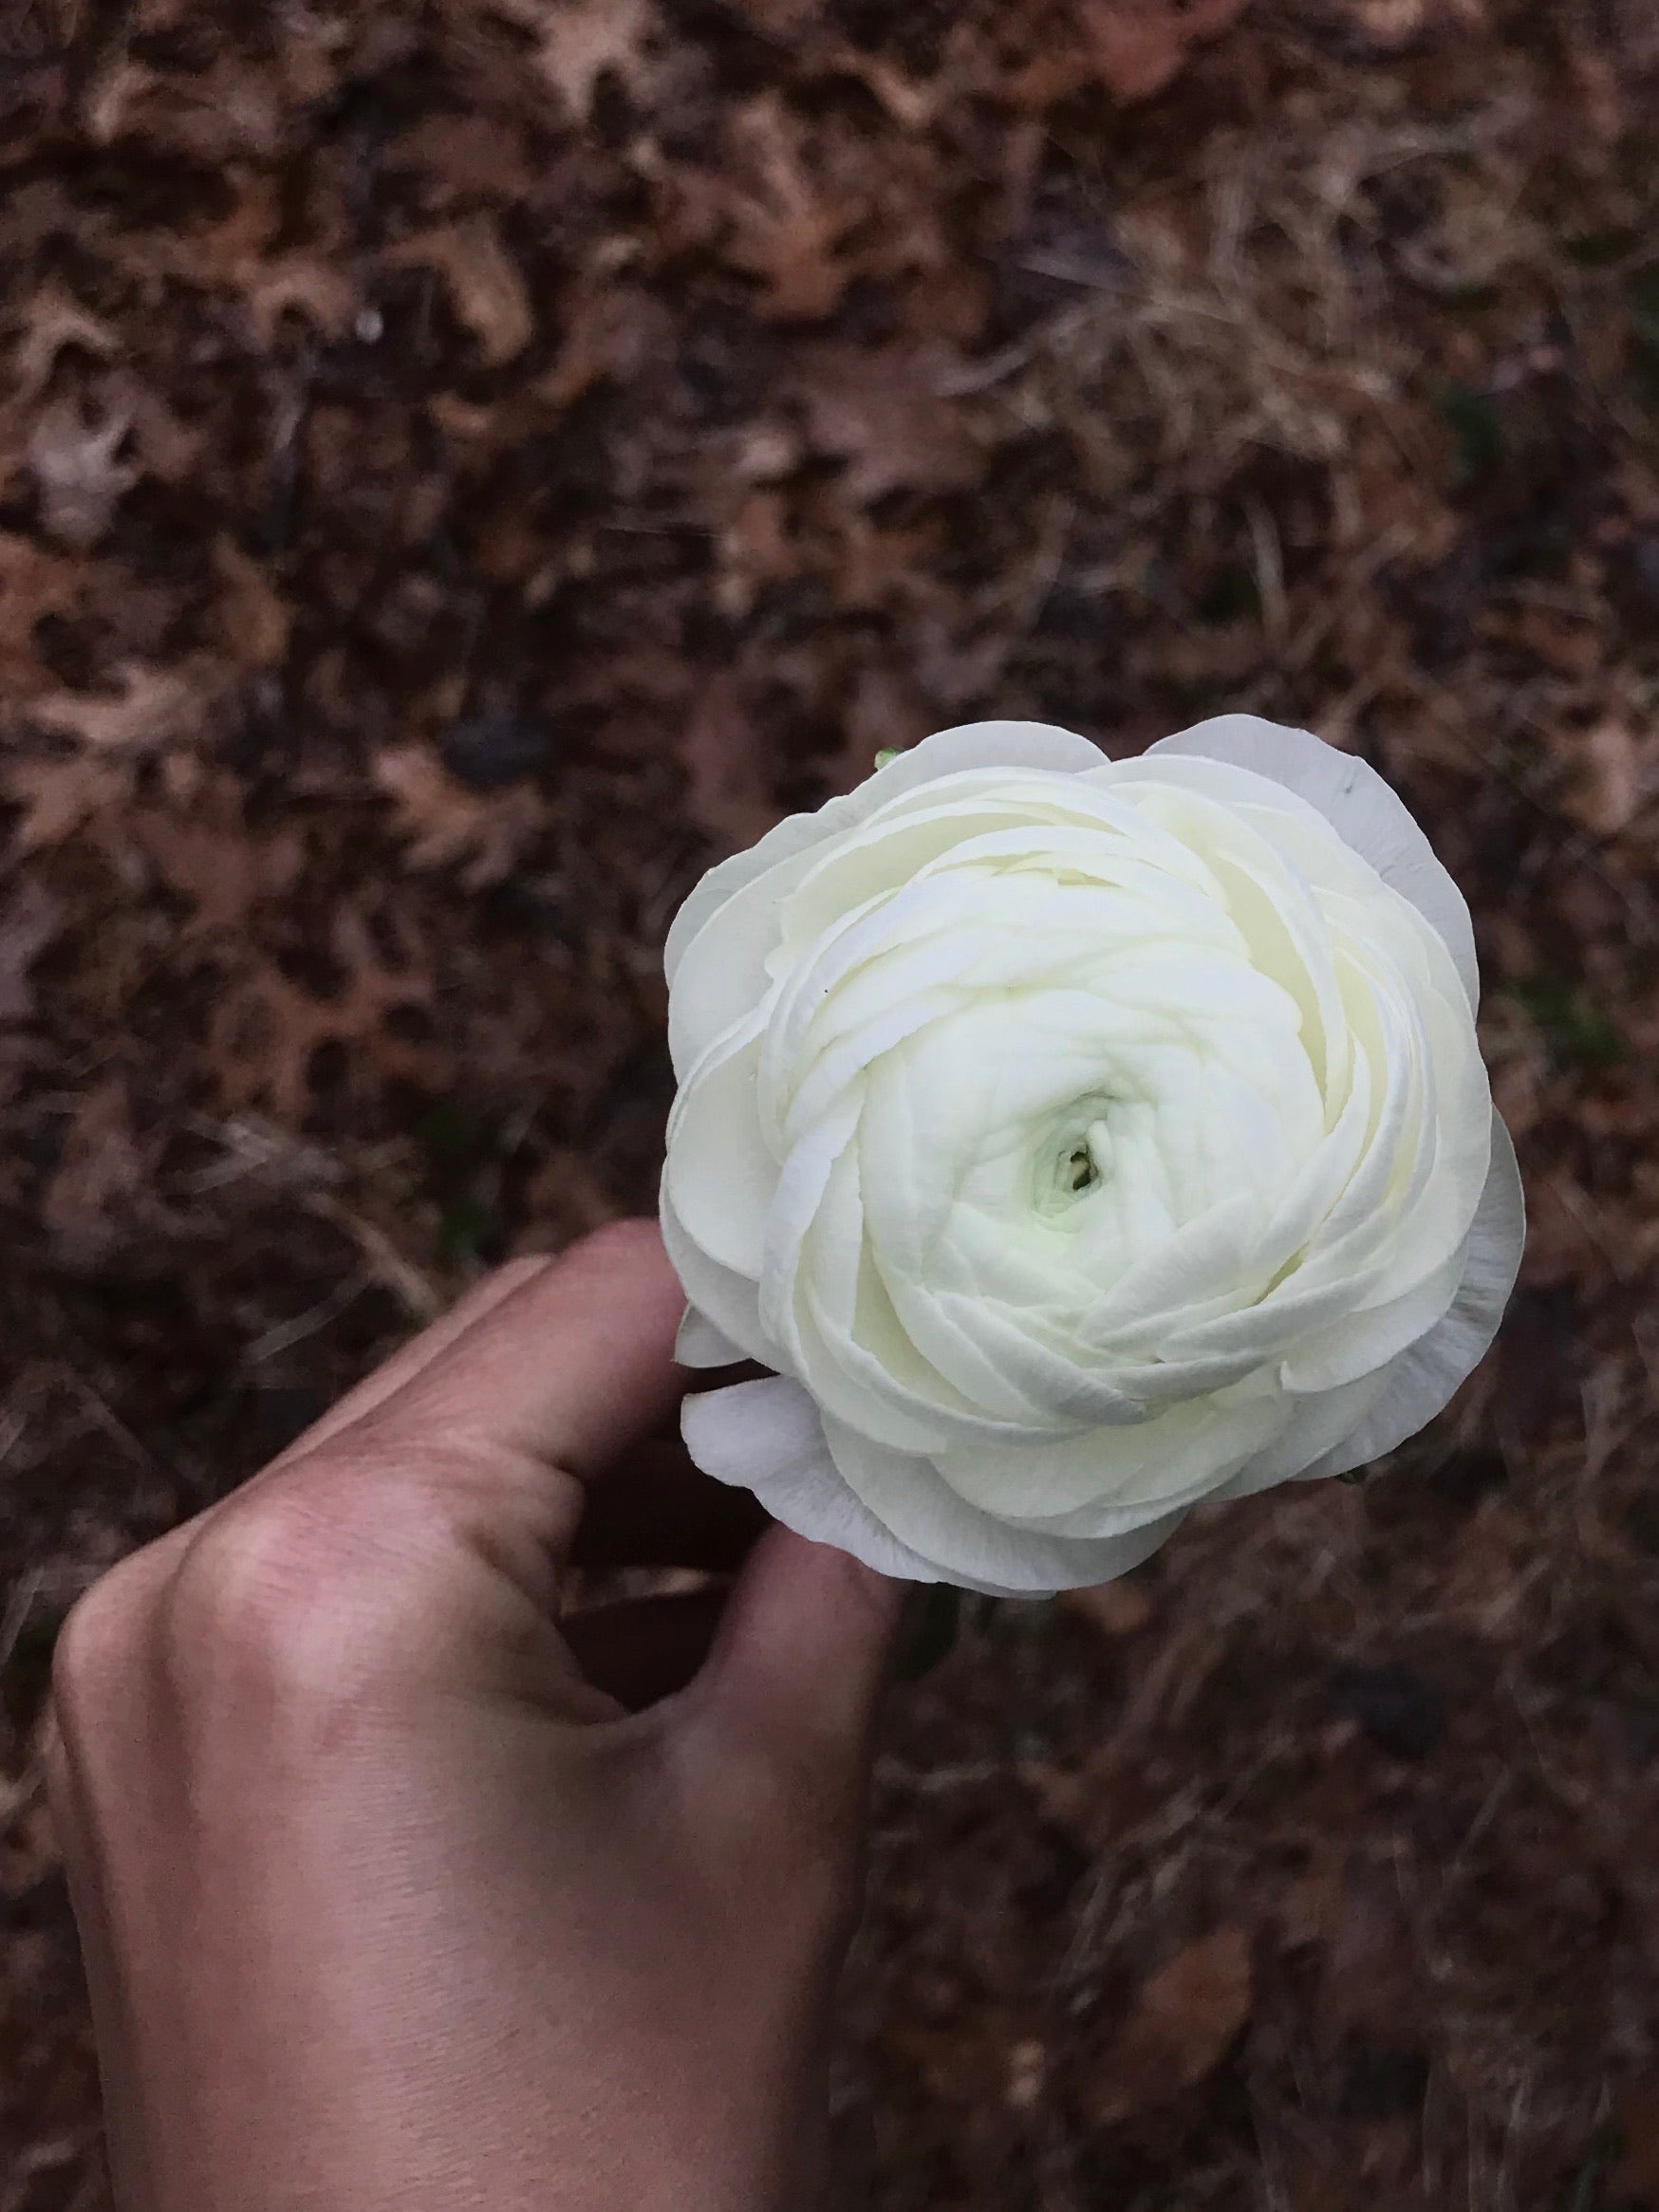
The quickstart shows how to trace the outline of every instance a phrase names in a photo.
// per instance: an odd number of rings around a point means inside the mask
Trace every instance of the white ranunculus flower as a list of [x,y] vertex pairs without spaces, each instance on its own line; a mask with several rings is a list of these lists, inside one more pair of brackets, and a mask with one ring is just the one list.
[[894,1574],[1013,1594],[1100,1582],[1147,1557],[1193,1503],[1352,1468],[1398,1445],[1442,1407],[1491,1341],[1515,1277],[1524,1231],[1520,1180],[1476,1046],[1476,963],[1467,907],[1402,803],[1372,771],[1304,732],[1227,715],[1116,763],[1078,734],[1034,723],[988,722],[935,734],[814,814],[792,817],[700,881],[667,940],[671,1047],[679,1082],[662,1187],[662,1230],[690,1300],[680,1357],[699,1366],[754,1358],[776,1374],[688,1399],[683,1432],[700,1468],[755,1491],[777,1519]]

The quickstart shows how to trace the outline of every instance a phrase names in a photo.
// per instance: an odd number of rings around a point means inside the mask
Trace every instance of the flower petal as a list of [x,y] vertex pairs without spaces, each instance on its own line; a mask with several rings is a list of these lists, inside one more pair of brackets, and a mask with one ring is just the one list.
[[1088,739],[1046,724],[988,721],[940,732],[895,758],[845,796],[833,798],[814,812],[788,816],[754,846],[717,864],[695,885],[670,925],[664,948],[664,970],[670,987],[669,1041],[672,1061],[680,1079],[716,1038],[757,1005],[768,988],[767,957],[776,944],[782,903],[815,864],[817,849],[829,841],[841,842],[880,808],[927,783],[966,771],[987,768],[1058,770],[1072,772],[1101,766],[1104,755]]
[[1309,731],[1277,725],[1246,714],[1217,716],[1152,744],[1142,757],[1175,754],[1226,761],[1276,781],[1303,798],[1330,822],[1348,845],[1371,864],[1380,876],[1423,914],[1449,949],[1471,1005],[1478,1003],[1478,972],[1469,910],[1454,881],[1434,853],[1427,837],[1393,789],[1368,764],[1330,745]]
[[759,1323],[757,1283],[716,1260],[696,1242],[680,1220],[668,1195],[665,1174],[660,1202],[660,1223],[665,1249],[690,1302],[727,1339],[738,1347],[738,1354],[773,1366],[777,1358]]
[[895,796],[941,776],[976,768],[1036,768],[1076,772],[1102,765],[1101,750],[1075,733],[1041,723],[1007,720],[960,725],[933,734],[884,765],[848,794],[831,799],[814,812],[788,816],[751,847],[718,864],[694,887],[673,920],[664,946],[664,966],[671,988],[685,950],[709,919],[742,888],[779,865],[854,827]]
[[[761,1273],[767,1218],[778,1180],[778,1164],[766,1147],[755,1112],[755,1075],[762,1041],[755,1035],[728,1052],[708,1055],[680,1090],[669,1118],[662,1189],[689,1236],[724,1267],[757,1281]],[[700,1304],[689,1284],[688,1295]]]
[[1467,1269],[1447,1314],[1393,1365],[1385,1390],[1368,1418],[1335,1453],[1306,1471],[1309,1475],[1336,1475],[1364,1464],[1399,1446],[1440,1412],[1491,1346],[1516,1282],[1525,1240],[1525,1198],[1518,1162],[1506,1127],[1494,1110],[1492,1165],[1469,1237]]
[[[1376,1459],[1409,1439],[1441,1411],[1489,1348],[1497,1332],[1519,1270],[1525,1236],[1524,1193],[1512,1143],[1497,1112],[1492,1116],[1492,1163],[1468,1241],[1465,1273],[1448,1312],[1420,1339],[1397,1356],[1384,1371],[1379,1390],[1357,1424],[1334,1445],[1303,1466],[1296,1478],[1309,1479],[1338,1475]],[[1230,1497],[1249,1495],[1285,1478],[1285,1471],[1270,1454],[1261,1464],[1246,1468],[1218,1495]]]
[[805,1389],[787,1378],[772,1377],[686,1398],[681,1411],[682,1436],[695,1465],[717,1480],[751,1490],[774,1518],[812,1540],[835,1545],[884,1574],[928,1582],[941,1579],[931,1564],[898,1542],[850,1492],[829,1454],[818,1411]]
[[1181,1511],[1135,1521],[1109,1535],[1055,1537],[1017,1528],[975,1507],[950,1488],[928,1459],[876,1444],[832,1417],[824,1418],[824,1433],[834,1461],[849,1487],[887,1531],[909,1549],[929,1560],[944,1578],[969,1588],[1032,1595],[1097,1583],[1128,1571],[1159,1548],[1183,1518]]
[[742,1347],[728,1337],[705,1315],[694,1306],[688,1304],[678,1330],[674,1350],[675,1364],[687,1368],[717,1367],[739,1362],[746,1357]]

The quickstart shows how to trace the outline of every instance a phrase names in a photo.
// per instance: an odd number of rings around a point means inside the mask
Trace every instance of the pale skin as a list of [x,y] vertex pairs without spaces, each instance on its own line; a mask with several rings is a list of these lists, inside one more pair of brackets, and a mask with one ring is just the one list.
[[[820,2175],[825,2030],[857,1894],[870,1750],[904,1588],[777,1527],[755,1534],[746,1503],[684,1471],[659,1441],[684,1381],[671,1363],[680,1295],[653,1227],[623,1223],[553,1261],[520,1262],[486,1281],[233,1497],[120,1565],[75,1608],[59,1646],[52,1795],[86,1954],[121,2212],[783,2212],[811,2203]],[[559,1595],[571,1552],[596,1560],[742,1566],[728,1598],[648,1604],[559,1626]]]

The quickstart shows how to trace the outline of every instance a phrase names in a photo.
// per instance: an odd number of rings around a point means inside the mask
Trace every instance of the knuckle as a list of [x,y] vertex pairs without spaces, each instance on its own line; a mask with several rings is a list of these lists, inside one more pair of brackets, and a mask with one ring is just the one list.
[[149,1608],[143,1598],[136,1560],[127,1561],[109,1571],[76,1601],[59,1630],[52,1654],[52,1695],[62,1729],[78,1738],[106,1706],[112,1693],[131,1677],[146,1639]]
[[165,1597],[163,1656],[175,1679],[196,1683],[209,1668],[228,1682],[292,1695],[358,1695],[394,1668],[418,1606],[410,1604],[408,1563],[425,1551],[429,1517],[409,1487],[379,1481],[357,1466],[345,1486],[325,1463],[225,1515],[203,1530],[181,1561]]

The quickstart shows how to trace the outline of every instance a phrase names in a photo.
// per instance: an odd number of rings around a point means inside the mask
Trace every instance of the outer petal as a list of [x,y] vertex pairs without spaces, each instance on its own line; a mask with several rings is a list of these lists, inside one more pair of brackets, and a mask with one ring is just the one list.
[[1422,913],[1450,950],[1471,1005],[1478,1003],[1478,975],[1471,920],[1461,891],[1434,853],[1426,836],[1392,788],[1364,762],[1330,745],[1313,734],[1242,714],[1212,718],[1150,745],[1143,757],[1173,753],[1224,760],[1277,781],[1310,803],[1385,880]]
[[686,1368],[718,1367],[740,1362],[746,1356],[741,1346],[728,1337],[696,1307],[688,1304],[678,1330],[674,1350],[675,1364]]
[[725,1268],[758,1281],[761,1273],[767,1221],[778,1183],[779,1166],[767,1146],[756,1115],[755,1072],[761,1054],[758,1035],[730,1050],[710,1054],[681,1085],[669,1117],[662,1190],[690,1236]]
[[[852,1491],[830,1456],[818,1410],[803,1387],[784,1378],[770,1378],[688,1398],[682,1411],[682,1433],[694,1463],[717,1479],[752,1490],[774,1517],[813,1540],[835,1544],[883,1573],[931,1582],[943,1580],[995,1596],[1034,1596],[1109,1579],[1142,1562],[1166,1538],[1182,1516],[1173,1515],[1118,1540],[1059,1544],[1003,1532],[991,1522],[974,1549],[992,1572],[979,1572],[957,1559],[935,1561],[899,1540]],[[938,1481],[926,1460],[912,1463],[920,1479]]]
[[[1440,1412],[1491,1346],[1514,1286],[1525,1237],[1524,1195],[1512,1143],[1500,1117],[1493,1112],[1492,1164],[1468,1239],[1465,1274],[1449,1310],[1434,1327],[1389,1364],[1373,1402],[1342,1441],[1296,1471],[1296,1478],[1308,1479],[1342,1474],[1392,1451]],[[1244,1470],[1217,1496],[1248,1496],[1284,1478],[1286,1470],[1270,1462]]]
[[848,1484],[882,1524],[908,1548],[933,1561],[936,1572],[964,1587],[1012,1593],[1036,1594],[1102,1582],[1129,1571],[1158,1550],[1184,1515],[1179,1510],[1138,1523],[1130,1512],[1121,1532],[1096,1537],[1057,1537],[1016,1527],[975,1507],[949,1488],[930,1460],[878,1445],[831,1417],[822,1424],[832,1457]]
[[776,1365],[777,1355],[759,1324],[757,1283],[717,1262],[694,1241],[680,1219],[667,1194],[665,1176],[660,1204],[660,1223],[666,1252],[692,1306],[727,1340],[739,1348],[736,1356],[752,1358],[767,1366]]
[[1105,755],[1086,738],[1054,726],[1024,721],[989,721],[955,727],[930,735],[880,769],[849,793],[831,799],[814,812],[787,816],[753,846],[717,864],[695,885],[671,923],[664,948],[664,965],[670,987],[686,948],[711,917],[746,884],[862,823],[880,807],[907,790],[948,774],[978,768],[1036,768],[1076,772],[1100,766]]
[[681,1414],[682,1436],[695,1465],[718,1480],[752,1490],[772,1516],[808,1538],[838,1546],[885,1574],[928,1582],[941,1579],[936,1569],[891,1535],[848,1489],[830,1455],[816,1406],[805,1389],[787,1378],[772,1377],[686,1398]]

